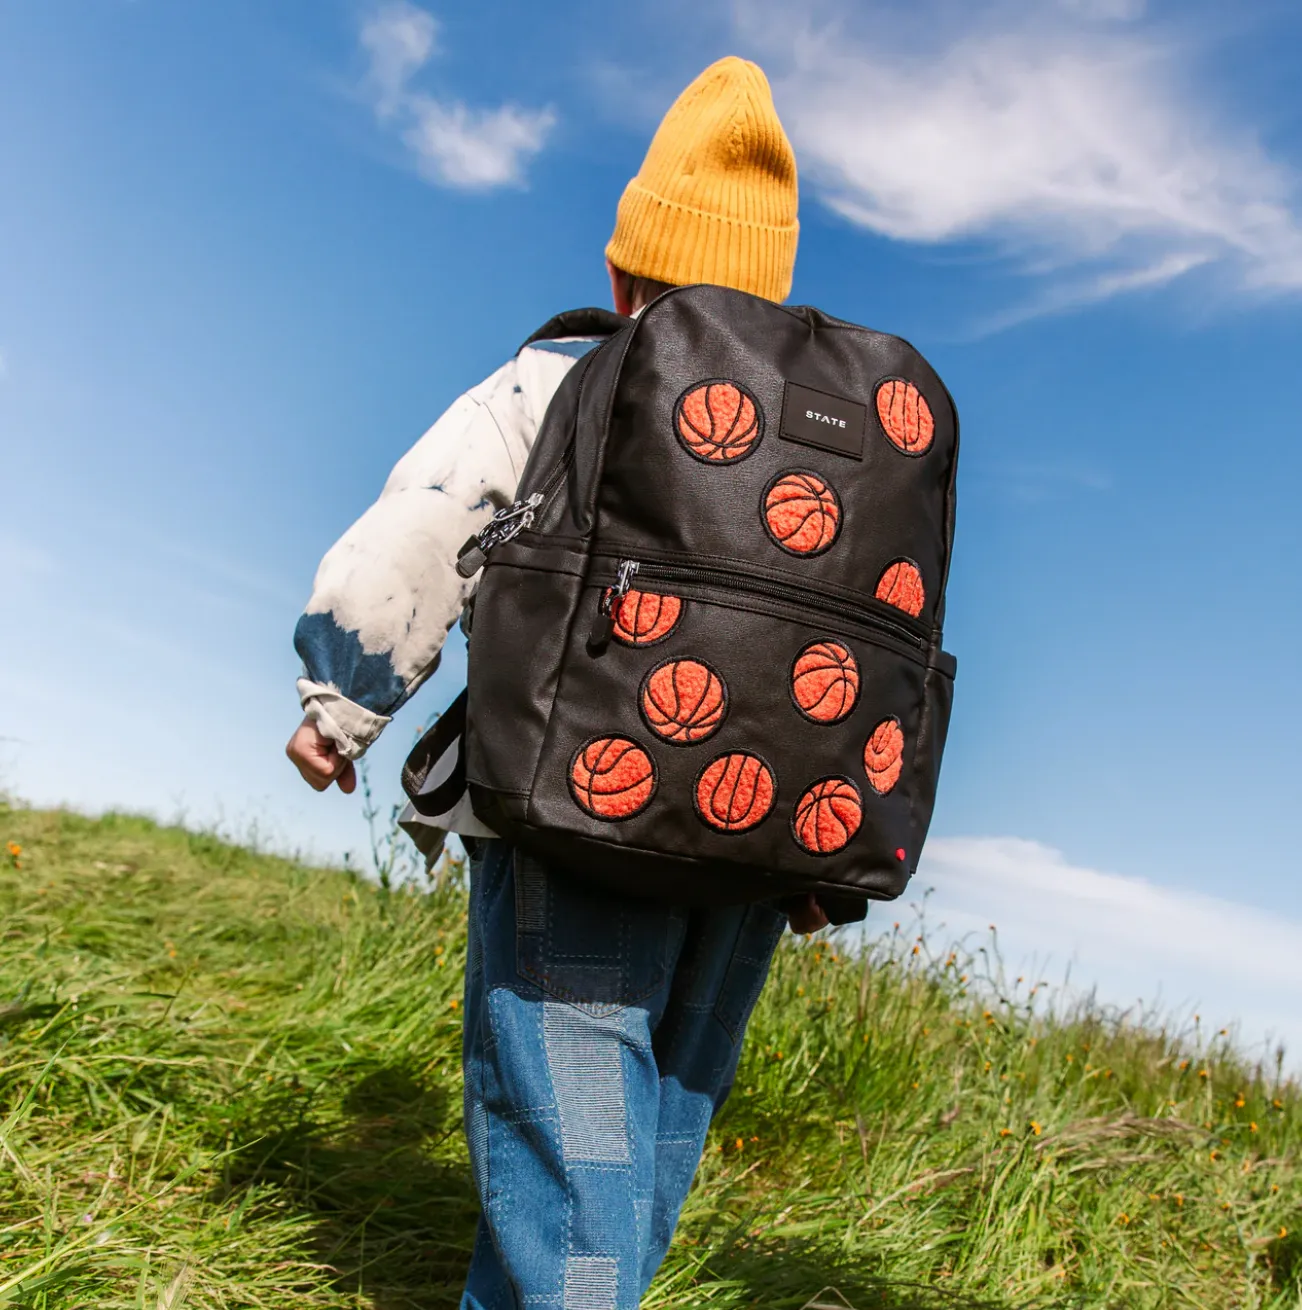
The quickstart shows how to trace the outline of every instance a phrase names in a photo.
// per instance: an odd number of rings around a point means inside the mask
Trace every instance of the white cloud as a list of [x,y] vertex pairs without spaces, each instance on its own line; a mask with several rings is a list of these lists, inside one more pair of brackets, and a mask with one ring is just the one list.
[[1140,999],[1173,1007],[1192,1005],[1218,1025],[1238,1020],[1245,1042],[1258,1043],[1269,1034],[1289,1041],[1295,1061],[1302,1050],[1302,1022],[1293,1003],[1302,992],[1302,922],[1227,899],[1070,864],[1060,851],[1021,838],[935,838],[928,842],[914,888],[934,888],[927,917],[943,919],[948,932],[984,934],[996,924],[1003,954],[1011,962],[1037,960],[1047,979],[1069,967],[1074,986],[1095,988],[1103,1000],[1124,1005]]
[[804,179],[824,202],[852,222],[887,237],[922,243],[986,242],[1052,287],[1038,312],[1167,282],[1195,268],[1217,264],[1241,290],[1302,290],[1302,228],[1296,211],[1297,177],[1249,132],[1216,115],[1206,85],[1197,85],[1190,43],[1141,19],[1144,7],[1133,0],[1062,0],[1050,7],[1017,0],[960,10],[929,4],[903,11],[880,3],[861,10],[839,0],[809,10],[804,27],[792,34],[792,10],[768,0],[739,0],[738,31],[767,51],[778,104],[798,150]]
[[540,151],[556,119],[552,110],[528,111],[508,104],[491,111],[474,111],[459,103],[447,105],[426,96],[411,96],[409,103],[413,120],[403,138],[416,156],[421,174],[429,180],[467,189],[485,189],[505,185],[520,185],[523,181],[523,162]]
[[542,149],[557,117],[551,108],[527,109],[508,103],[492,109],[472,109],[460,101],[445,101],[413,88],[413,80],[437,52],[439,27],[433,16],[406,0],[396,0],[371,11],[360,29],[359,41],[369,63],[363,85],[378,121],[395,127],[422,177],[438,185],[477,191],[524,184],[526,163]]
[[389,118],[402,107],[410,79],[430,60],[437,47],[438,23],[430,14],[414,5],[400,1],[381,6],[366,17],[359,34],[359,41],[368,58],[368,79],[375,96],[374,107],[378,118]]

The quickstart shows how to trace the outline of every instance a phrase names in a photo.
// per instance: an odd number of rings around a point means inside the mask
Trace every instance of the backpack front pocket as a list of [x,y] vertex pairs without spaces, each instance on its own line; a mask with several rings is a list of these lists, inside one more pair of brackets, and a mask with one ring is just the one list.
[[633,571],[599,563],[567,642],[558,694],[528,806],[529,827],[589,838],[606,846],[611,871],[640,853],[673,851],[680,860],[699,863],[701,892],[724,866],[754,871],[769,890],[833,887],[880,898],[899,895],[917,861],[911,786],[926,725],[926,642],[915,625],[876,611],[725,571],[646,564]]

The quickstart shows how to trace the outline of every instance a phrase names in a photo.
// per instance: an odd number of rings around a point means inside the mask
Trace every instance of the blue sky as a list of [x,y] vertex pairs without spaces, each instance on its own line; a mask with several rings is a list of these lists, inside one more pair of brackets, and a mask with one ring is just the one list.
[[[941,917],[965,928],[1000,916],[1011,948],[1067,961],[1110,996],[1199,997],[1252,1032],[1289,1029],[1302,980],[1299,777],[1302,518],[1294,505],[1302,462],[1295,397],[1302,328],[1302,11],[1287,4],[1145,4],[1140,0],[925,4],[777,3],[370,5],[319,0],[179,6],[159,0],[0,0],[0,560],[6,627],[0,659],[0,775],[30,799],[179,813],[332,855],[365,845],[357,800],[308,793],[280,753],[297,716],[291,631],[321,553],[375,495],[392,464],[450,401],[556,309],[606,300],[601,254],[619,194],[667,103],[707,61],[732,51],[763,63],[801,162],[803,227],[793,299],[908,337],[931,358],[957,397],[965,433],[957,545],[947,639],[961,661],[957,703],[928,865]],[[458,688],[463,656],[457,651],[372,755],[377,791],[392,797],[396,766],[419,724]]]

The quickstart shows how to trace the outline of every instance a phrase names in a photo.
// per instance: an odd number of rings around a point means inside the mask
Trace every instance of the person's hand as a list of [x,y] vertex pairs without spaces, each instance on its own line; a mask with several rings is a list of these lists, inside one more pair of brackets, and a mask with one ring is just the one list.
[[830,921],[818,903],[814,894],[809,893],[787,907],[790,928],[795,933],[803,935],[813,933],[827,926]]
[[344,758],[339,752],[337,744],[322,734],[312,719],[306,717],[287,743],[286,753],[307,783],[318,791],[325,791],[334,781],[345,794],[353,792],[356,785],[356,772],[353,762]]

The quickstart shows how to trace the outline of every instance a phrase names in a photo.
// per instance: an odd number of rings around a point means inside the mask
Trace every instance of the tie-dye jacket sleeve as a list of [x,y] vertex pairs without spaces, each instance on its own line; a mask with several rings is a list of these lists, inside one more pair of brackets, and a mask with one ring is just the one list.
[[378,736],[396,711],[434,670],[446,635],[457,620],[473,585],[457,576],[454,566],[458,548],[500,508],[510,503],[546,406],[567,369],[596,342],[542,342],[527,349],[459,400],[431,427],[394,469],[377,500],[323,558],[311,597],[295,631],[295,646],[305,667],[297,688],[305,712],[348,758],[358,758]]

